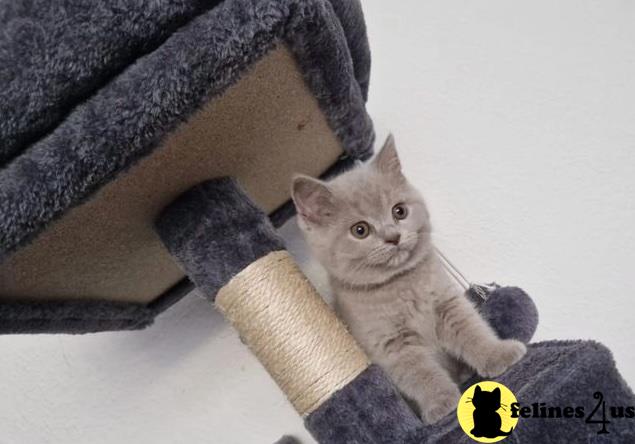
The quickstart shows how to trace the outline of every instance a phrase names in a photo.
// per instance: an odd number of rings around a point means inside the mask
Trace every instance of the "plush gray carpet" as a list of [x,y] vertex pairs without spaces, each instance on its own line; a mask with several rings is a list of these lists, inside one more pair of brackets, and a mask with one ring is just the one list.
[[[52,222],[86,200],[122,172],[153,151],[168,134],[207,101],[223,94],[249,67],[280,42],[286,44],[295,57],[332,130],[342,143],[346,154],[327,173],[334,173],[355,161],[370,156],[374,134],[365,106],[370,69],[370,57],[360,2],[341,0],[232,0],[204,2],[197,0],[170,0],[133,2],[101,1],[86,5],[70,0],[0,2],[0,67],[0,263],[15,251],[29,243]],[[178,299],[189,282],[184,281],[150,306],[101,302],[0,302],[0,333],[33,332],[88,332],[111,329],[129,329],[147,326],[156,314]],[[294,213],[287,204],[271,216],[277,226]]]

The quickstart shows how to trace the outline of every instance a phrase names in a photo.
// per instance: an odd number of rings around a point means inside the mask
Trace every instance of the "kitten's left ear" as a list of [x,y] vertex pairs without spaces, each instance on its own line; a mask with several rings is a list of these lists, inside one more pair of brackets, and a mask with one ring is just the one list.
[[496,387],[492,392],[494,395],[498,400],[500,403],[501,396],[501,392],[500,388]]
[[389,134],[381,150],[373,160],[372,163],[380,172],[392,175],[401,175],[401,164],[397,153],[394,135]]
[[318,179],[303,175],[296,175],[293,180],[291,194],[296,207],[299,217],[306,222],[310,224],[322,224],[330,220],[336,210],[336,204],[335,199],[327,184]]

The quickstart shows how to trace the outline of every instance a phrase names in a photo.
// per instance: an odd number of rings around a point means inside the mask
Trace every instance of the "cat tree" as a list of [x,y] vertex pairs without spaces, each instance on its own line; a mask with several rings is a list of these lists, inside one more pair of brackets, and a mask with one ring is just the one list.
[[[122,9],[110,1],[80,3],[58,0],[44,3],[20,1],[0,4],[0,17],[5,31],[0,38],[0,96],[0,331],[4,333],[79,333],[144,328],[195,285],[222,311],[285,392],[317,440],[324,443],[471,442],[451,415],[434,426],[426,426],[415,416],[380,369],[373,366],[298,269],[273,229],[293,214],[288,195],[291,174],[297,172],[326,177],[372,155],[373,129],[365,108],[370,62],[364,23],[358,0],[253,0],[140,2]],[[608,349],[592,341],[551,341],[530,345],[527,356],[499,379],[520,398],[593,407],[592,392],[601,390],[615,405],[633,405],[633,394],[617,372]],[[537,323],[535,308],[527,295],[515,288],[497,289],[479,308],[501,336],[530,340]],[[583,443],[596,431],[575,422],[551,420],[520,421],[511,439],[535,443],[548,435]],[[633,421],[612,424],[611,438],[635,439]]]

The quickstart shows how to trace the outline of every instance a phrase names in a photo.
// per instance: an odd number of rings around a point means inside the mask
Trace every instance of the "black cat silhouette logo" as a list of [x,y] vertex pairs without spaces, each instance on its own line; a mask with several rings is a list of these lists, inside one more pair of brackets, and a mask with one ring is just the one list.
[[457,415],[459,423],[466,434],[476,441],[485,443],[496,442],[504,439],[512,433],[519,418],[513,418],[510,411],[510,406],[517,401],[512,392],[502,384],[492,381],[483,381],[473,385],[464,392],[457,408]]
[[513,429],[511,429],[507,432],[500,430],[502,423],[500,415],[497,411],[502,407],[501,402],[501,391],[498,387],[489,392],[483,390],[477,384],[472,399],[472,403],[475,408],[473,415],[474,427],[470,433],[475,437],[495,438],[501,436],[508,436]]

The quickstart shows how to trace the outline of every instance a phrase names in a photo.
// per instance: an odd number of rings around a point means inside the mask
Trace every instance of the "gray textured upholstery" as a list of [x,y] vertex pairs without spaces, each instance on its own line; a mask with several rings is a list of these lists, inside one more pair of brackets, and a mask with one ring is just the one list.
[[[279,43],[285,43],[294,55],[332,130],[342,143],[345,154],[326,174],[332,174],[371,154],[374,132],[364,106],[370,69],[370,57],[360,2],[345,0],[232,0],[203,2],[199,0],[166,0],[137,3],[101,1],[86,7],[70,0],[0,2],[0,22],[4,26],[0,41],[0,108],[3,117],[0,123],[0,263],[12,253],[26,245],[56,219],[93,196],[104,185],[158,147],[163,139],[207,101],[223,94],[254,63]],[[140,328],[150,324],[152,317],[182,295],[189,282],[185,281],[148,306],[101,302],[0,301],[0,333],[31,332],[88,332],[111,329]],[[294,213],[288,203],[270,215],[277,226]]]
[[271,252],[284,249],[284,244],[264,213],[252,203],[232,178],[220,178],[199,185],[183,194],[160,215],[156,224],[158,234],[170,252],[193,282],[204,295],[213,301],[218,290],[234,276],[255,260]]
[[[163,137],[211,97],[218,96],[237,80],[246,69],[281,41],[286,42],[293,52],[329,123],[350,156],[360,159],[369,155],[373,138],[372,124],[366,112],[361,88],[356,80],[353,62],[342,27],[329,2],[314,0],[255,1],[229,0],[193,20],[170,37],[158,48],[129,67],[87,100],[75,107],[51,133],[26,149],[0,171],[0,260],[35,236],[51,222],[70,208],[82,202],[103,185],[156,147]],[[75,63],[88,63],[80,58]]]
[[88,97],[138,58],[154,50],[177,29],[198,14],[216,5],[220,1],[186,0],[144,0],[136,2],[137,7],[130,11],[129,2],[106,0],[95,0],[88,2],[39,0],[0,2],[0,60],[0,117],[0,167],[57,125],[73,107]]

